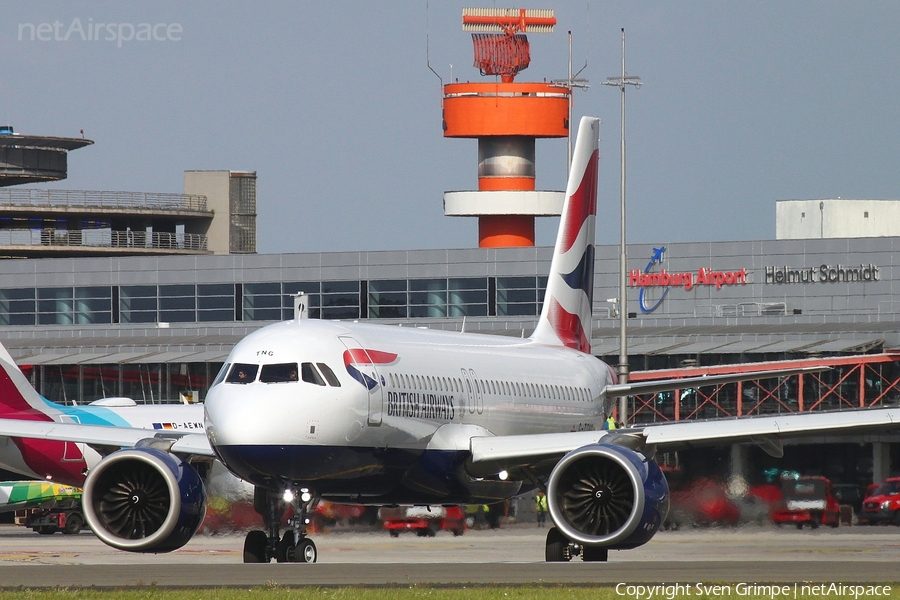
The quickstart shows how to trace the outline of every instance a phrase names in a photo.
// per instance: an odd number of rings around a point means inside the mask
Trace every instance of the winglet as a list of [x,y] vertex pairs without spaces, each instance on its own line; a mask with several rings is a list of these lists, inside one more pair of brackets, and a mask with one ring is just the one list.
[[539,321],[531,339],[541,343],[561,345],[588,353],[592,349],[590,344],[594,266],[594,245],[596,217],[599,151],[599,118],[583,117],[580,122],[559,230],[551,265],[550,274]]

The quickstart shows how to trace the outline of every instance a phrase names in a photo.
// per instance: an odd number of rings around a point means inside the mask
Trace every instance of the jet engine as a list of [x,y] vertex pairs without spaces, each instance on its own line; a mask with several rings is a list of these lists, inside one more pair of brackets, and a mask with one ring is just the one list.
[[206,492],[200,476],[195,469],[175,455],[152,448],[138,447],[114,452],[97,464],[89,473],[84,484],[82,501],[85,517],[92,530],[105,543],[118,549],[135,552],[166,552],[176,550],[188,542],[200,526],[206,514]]
[[663,474],[656,463],[627,448],[610,444],[598,444],[583,447],[569,453],[558,462],[551,473],[547,488],[548,508],[554,522],[561,533],[571,541],[586,545],[617,549],[633,548],[648,542],[659,529],[668,512],[669,504],[668,485]]

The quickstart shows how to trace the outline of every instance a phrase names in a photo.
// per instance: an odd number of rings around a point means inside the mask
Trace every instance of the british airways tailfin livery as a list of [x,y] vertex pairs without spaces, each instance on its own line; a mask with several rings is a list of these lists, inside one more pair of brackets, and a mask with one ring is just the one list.
[[[394,326],[301,318],[270,325],[247,336],[235,346],[206,396],[204,433],[0,419],[0,435],[84,443],[104,456],[86,475],[83,502],[86,519],[99,538],[115,548],[139,552],[168,552],[186,543],[199,527],[205,510],[204,484],[191,463],[216,457],[230,472],[255,485],[255,503],[266,529],[249,532],[244,541],[244,562],[315,562],[318,550],[306,530],[306,513],[317,498],[372,505],[482,504],[506,499],[536,487],[546,491],[552,523],[545,541],[546,560],[564,562],[579,554],[586,561],[606,561],[610,549],[629,549],[648,542],[658,530],[669,508],[667,481],[653,459],[656,452],[702,444],[752,442],[777,455],[782,437],[818,434],[830,430],[891,428],[900,420],[900,409],[887,409],[659,424],[612,431],[601,430],[616,397],[801,373],[816,369],[796,369],[621,384],[610,367],[590,354],[594,232],[597,215],[598,119],[581,119],[542,312],[533,335],[525,339]],[[282,533],[281,516],[289,505],[295,511],[289,528]]]

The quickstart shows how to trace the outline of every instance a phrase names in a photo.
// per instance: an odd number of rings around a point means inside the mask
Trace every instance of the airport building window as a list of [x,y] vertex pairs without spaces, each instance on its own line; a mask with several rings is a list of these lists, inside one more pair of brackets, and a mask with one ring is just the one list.
[[196,306],[197,302],[196,291],[196,286],[191,284],[179,284],[175,285],[159,285],[159,322],[197,322]]
[[276,282],[272,283],[244,283],[242,292],[243,321],[275,321],[282,320],[282,283]]
[[22,288],[20,289],[8,289],[0,290],[0,324],[5,325],[34,325],[36,316],[36,297],[34,288]]
[[497,277],[497,292],[496,303],[498,316],[532,316],[537,314],[538,298],[537,277]]
[[108,286],[93,286],[91,287],[75,287],[74,292],[74,310],[75,324],[108,324],[113,322],[112,301],[112,288]]
[[119,297],[119,311],[121,323],[150,323],[157,322],[157,310],[158,306],[157,289],[155,285],[139,285],[137,286],[121,286]]
[[447,279],[414,279],[409,281],[409,318],[443,318],[447,317]]
[[73,325],[73,288],[37,288],[37,325]]
[[257,212],[256,189],[256,176],[238,175],[233,174],[230,179],[229,199],[230,207],[230,254],[252,254],[256,252],[256,216]]
[[323,281],[321,292],[321,319],[360,319],[360,281]]
[[377,280],[368,282],[368,314],[370,318],[407,318],[408,311],[407,280]]
[[488,316],[488,280],[485,276],[480,278],[448,278],[448,316],[453,317],[471,316],[475,317]]
[[220,321],[229,322],[235,320],[235,286],[231,284],[198,284],[197,289],[197,320],[201,322]]
[[547,277],[496,277],[373,280],[369,281],[279,282],[205,284],[141,285],[0,289],[0,325],[62,325],[128,323],[275,321],[293,319],[293,296],[302,291],[307,296],[310,318],[337,319],[386,319],[500,316],[533,316],[538,314],[546,287]]

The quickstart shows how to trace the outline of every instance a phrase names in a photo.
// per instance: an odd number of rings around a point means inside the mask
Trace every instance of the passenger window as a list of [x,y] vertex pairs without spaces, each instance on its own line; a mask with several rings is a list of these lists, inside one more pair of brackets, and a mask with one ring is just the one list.
[[283,383],[299,381],[297,363],[281,363],[279,364],[273,364],[263,365],[260,376],[260,381],[266,383]]
[[235,363],[226,379],[226,383],[245,384],[255,381],[259,366],[255,364]]
[[230,363],[225,363],[220,370],[213,382],[212,387],[224,381],[226,375],[231,365]]
[[321,363],[316,363],[329,385],[335,387],[341,387],[340,381],[337,378],[334,373],[327,364]]
[[326,385],[318,371],[312,363],[301,363],[301,376],[303,381],[309,383],[322,386]]

